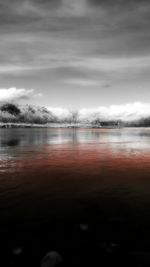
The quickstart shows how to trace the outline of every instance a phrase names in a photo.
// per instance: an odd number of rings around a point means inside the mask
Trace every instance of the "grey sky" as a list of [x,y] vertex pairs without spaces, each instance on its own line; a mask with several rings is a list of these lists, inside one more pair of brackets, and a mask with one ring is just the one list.
[[[24,87],[24,94],[26,90],[31,103],[48,106],[70,108],[95,107],[103,105],[120,104],[134,102],[149,102],[150,70],[150,0],[144,0],[48,0],[0,0],[0,88],[7,89],[14,87],[19,89]],[[33,92],[30,96],[29,92]]]

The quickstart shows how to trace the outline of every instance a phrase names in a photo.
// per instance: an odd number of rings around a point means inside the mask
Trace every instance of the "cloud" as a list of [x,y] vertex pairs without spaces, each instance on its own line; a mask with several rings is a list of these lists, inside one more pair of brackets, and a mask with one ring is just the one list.
[[136,103],[132,103],[121,105],[112,105],[108,107],[101,107],[90,109],[81,109],[80,112],[80,118],[83,119],[87,119],[91,120],[95,118],[99,118],[103,120],[117,120],[130,121],[137,120],[143,118],[150,117],[150,105],[149,103],[145,103],[135,102]]
[[[103,74],[115,74],[113,73],[121,74],[125,74],[138,73],[141,71],[150,69],[150,54],[146,56],[118,57],[114,57],[100,56],[94,57],[75,54],[73,55],[69,52],[64,55],[55,53],[54,55],[48,53],[45,55],[43,51],[43,54],[35,56],[35,55],[30,58],[29,62],[21,58],[21,55],[18,55],[18,60],[11,55],[9,60],[12,60],[12,64],[0,64],[0,74],[6,75],[9,74],[13,75],[21,73],[25,75],[33,72],[37,72],[49,70],[56,70],[62,68],[70,68],[80,71],[89,72],[93,73],[96,71],[100,73],[103,72]],[[77,78],[75,79],[69,79],[65,81],[65,83],[83,86],[101,85],[100,81],[97,80]],[[26,55],[28,59],[29,56],[27,50]],[[15,60],[21,61],[16,64]],[[6,57],[4,61],[8,60]]]
[[23,72],[25,74],[26,72],[33,71],[31,70],[37,69],[35,65],[35,69],[33,66],[32,67],[28,65],[24,66],[26,65],[22,66],[24,65],[20,65],[16,66],[9,64],[5,65],[0,65],[0,74],[4,74],[5,75],[10,74],[14,75],[12,74],[19,74]]
[[[4,1],[0,0],[0,31],[2,40],[0,44],[0,73],[5,74],[10,74],[22,72],[26,72],[43,69],[71,66],[77,68],[83,68],[91,71],[103,69],[107,71],[118,70],[124,68],[139,68],[146,64],[149,69],[149,62],[150,46],[149,29],[150,21],[146,15],[150,10],[150,4],[147,8],[148,1],[133,0],[129,1],[113,0],[113,6],[117,6],[117,13],[113,14],[109,11],[112,6],[111,0],[95,0],[91,1],[83,0],[21,0],[8,0]],[[135,9],[125,9],[122,7],[131,7],[131,2]],[[8,22],[9,28],[6,27]],[[144,58],[143,53],[146,53]]]
[[[150,117],[150,103],[146,103],[137,102],[133,103],[132,103],[120,105],[112,105],[107,107],[103,106],[95,108],[84,108],[79,110],[79,119],[82,121],[91,121],[98,118],[101,120],[109,121],[110,120],[114,120],[131,121],[138,120],[138,119]],[[49,112],[50,111],[56,116],[60,119],[66,118],[70,116],[71,115],[71,111],[63,108],[56,108],[48,107]]]
[[47,107],[47,109],[51,112],[57,117],[60,119],[63,119],[69,116],[70,115],[70,111],[64,108],[58,107],[59,108],[55,107],[57,108],[50,107]]
[[93,70],[110,71],[117,71],[119,72],[123,70],[125,71],[132,70],[138,70],[144,68],[149,68],[150,66],[150,56],[140,56],[138,57],[109,57],[111,58],[105,57],[96,57],[98,58],[92,57],[83,57],[78,60],[70,62],[70,65],[74,67],[75,67]]
[[95,80],[81,79],[69,79],[64,82],[67,84],[78,86],[86,86],[84,87],[89,86],[96,86],[101,85],[100,81]]
[[[150,5],[149,0],[114,0],[112,6],[112,0],[45,0],[4,0],[0,0],[0,19],[1,25],[14,24],[18,30],[19,29],[26,25],[27,26],[30,21],[30,29],[35,27],[35,23],[39,27],[43,26],[45,27],[53,25],[55,29],[63,29],[65,20],[66,18],[67,25],[71,25],[73,22],[73,28],[76,24],[79,32],[78,23],[79,18],[88,18],[85,22],[87,28],[90,28],[93,23],[100,28],[103,26],[109,27],[112,29],[116,28],[118,29],[124,27],[128,29],[134,27],[136,23],[139,28],[142,24],[145,28],[146,23],[149,27],[149,17]],[[59,24],[58,19],[64,18],[62,19]],[[84,22],[82,19],[82,25]]]
[[20,4],[17,4],[15,10],[16,8],[16,13],[21,16],[29,15],[32,16],[36,16],[40,17],[40,16],[44,15],[44,13],[42,9],[41,9],[31,1],[26,1],[28,0],[24,1]]
[[33,94],[34,90],[32,89],[26,89],[22,88],[18,89],[14,87],[15,88],[4,89],[0,89],[0,102],[11,101],[19,100],[23,99],[27,99],[28,98]]
[[[103,80],[113,85],[109,91],[110,95],[106,95],[104,90],[96,88],[98,97],[102,92],[100,103],[110,103],[113,99],[117,99],[117,103],[122,101],[121,90],[123,96],[128,95],[124,101],[135,101],[137,97],[143,101],[147,99],[147,90],[150,77],[150,21],[149,17],[150,9],[150,0],[51,0],[0,0],[0,76],[4,89],[8,85],[17,84],[21,81],[22,87],[30,86],[44,88],[46,105],[48,100],[48,96],[54,95],[53,103],[55,101],[57,93],[52,93],[55,87],[57,92],[60,90],[62,104],[68,102],[69,107],[74,100],[74,104],[79,105],[78,101],[73,96],[70,101],[68,94],[76,95],[72,88],[73,84],[84,87],[81,93],[81,100],[86,87],[97,86],[97,80]],[[92,101],[98,103],[96,97],[91,92],[87,87],[87,96],[85,96],[85,101]],[[65,86],[64,81],[68,79],[67,84],[69,85]],[[67,90],[70,83],[70,91]],[[90,102],[86,104],[90,107]]]
[[87,10],[87,1],[85,0],[62,0],[62,5],[60,9],[57,11],[59,11],[58,14],[62,16],[68,16],[77,17],[84,16],[86,14]]
[[110,85],[107,81],[100,79],[102,80],[94,79],[85,79],[71,78],[73,79],[68,79],[64,80],[64,83],[70,85],[77,86],[86,87],[99,86],[99,88],[107,88],[111,87],[111,83]]

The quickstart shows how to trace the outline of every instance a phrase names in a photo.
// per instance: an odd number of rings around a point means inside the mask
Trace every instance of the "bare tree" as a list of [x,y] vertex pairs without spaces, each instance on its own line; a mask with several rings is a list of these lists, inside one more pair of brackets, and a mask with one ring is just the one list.
[[71,122],[73,123],[77,123],[79,119],[79,112],[75,110],[73,111],[71,111]]

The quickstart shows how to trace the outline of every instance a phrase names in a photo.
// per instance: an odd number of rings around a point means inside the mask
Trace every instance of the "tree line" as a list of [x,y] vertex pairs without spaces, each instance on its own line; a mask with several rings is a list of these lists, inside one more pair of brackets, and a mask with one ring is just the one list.
[[58,123],[71,123],[76,124],[81,123],[88,124],[88,123],[93,127],[150,127],[150,117],[144,118],[139,119],[139,120],[130,121],[112,120],[108,120],[110,119],[105,120],[101,118],[96,114],[97,115],[92,117],[81,119],[78,111],[71,111],[64,117],[59,116],[55,114],[51,111],[44,107],[38,107],[29,105],[21,106],[17,105],[13,103],[5,103],[0,106],[0,122],[3,123],[32,123],[37,124]]

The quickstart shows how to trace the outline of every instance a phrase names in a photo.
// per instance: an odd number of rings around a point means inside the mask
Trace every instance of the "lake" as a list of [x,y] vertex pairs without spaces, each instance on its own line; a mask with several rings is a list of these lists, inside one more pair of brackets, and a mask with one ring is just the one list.
[[[9,247],[14,242],[23,242],[22,239],[30,238],[30,234],[35,235],[44,233],[51,229],[57,228],[70,227],[77,227],[77,225],[98,225],[102,235],[116,239],[125,233],[134,233],[133,229],[137,229],[134,236],[138,233],[143,240],[149,237],[150,227],[150,215],[149,211],[150,205],[150,128],[144,128],[96,129],[76,129],[28,128],[20,129],[0,129],[0,216],[1,234],[4,239],[9,239]],[[52,236],[52,229],[50,233]],[[136,235],[136,242],[138,238]]]

